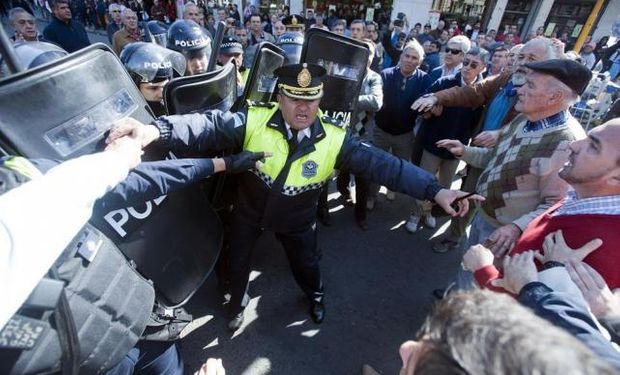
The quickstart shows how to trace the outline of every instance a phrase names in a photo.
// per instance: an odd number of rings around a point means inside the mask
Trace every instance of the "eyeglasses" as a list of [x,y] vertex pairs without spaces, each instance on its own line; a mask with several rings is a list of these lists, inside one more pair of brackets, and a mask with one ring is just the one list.
[[468,66],[474,69],[478,68],[479,64],[478,62],[468,60],[464,60],[462,63],[463,67],[467,67]]
[[463,52],[462,51],[457,49],[446,48],[445,50],[447,53],[451,53],[453,55],[458,55]]

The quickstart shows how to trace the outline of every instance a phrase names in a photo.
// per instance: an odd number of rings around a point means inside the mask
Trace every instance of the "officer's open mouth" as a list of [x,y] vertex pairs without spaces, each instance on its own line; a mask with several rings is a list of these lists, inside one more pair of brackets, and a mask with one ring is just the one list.
[[296,117],[296,119],[303,121],[307,120],[309,116],[301,114],[297,114]]

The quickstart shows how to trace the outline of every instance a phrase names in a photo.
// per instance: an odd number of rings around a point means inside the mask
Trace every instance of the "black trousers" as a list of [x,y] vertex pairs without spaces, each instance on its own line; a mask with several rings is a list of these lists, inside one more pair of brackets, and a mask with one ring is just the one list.
[[[367,216],[366,208],[369,195],[371,182],[367,179],[359,175],[354,175],[355,181],[356,199],[354,208],[355,218],[358,220],[366,220]],[[347,172],[341,172],[336,179],[337,189],[341,192],[345,192],[349,190],[350,174]]]
[[[316,225],[297,232],[275,233],[277,239],[283,246],[287,256],[292,273],[297,283],[310,300],[320,302],[323,297],[323,288],[319,266],[321,255],[317,245]],[[249,276],[251,269],[251,258],[253,249],[257,240],[264,231],[258,227],[247,223],[234,216],[231,230],[229,268],[231,298],[230,303],[230,315],[234,316],[241,312],[245,307],[244,297],[247,291]]]

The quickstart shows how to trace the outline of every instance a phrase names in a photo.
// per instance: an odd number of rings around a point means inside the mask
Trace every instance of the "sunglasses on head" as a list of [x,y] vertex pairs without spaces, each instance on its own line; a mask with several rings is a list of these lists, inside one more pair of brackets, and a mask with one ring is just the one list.
[[463,51],[456,49],[446,48],[446,52],[449,53],[453,54],[454,55],[458,55]]
[[469,66],[473,69],[476,69],[479,65],[479,63],[474,61],[466,60],[465,59],[462,63],[463,67],[465,67]]

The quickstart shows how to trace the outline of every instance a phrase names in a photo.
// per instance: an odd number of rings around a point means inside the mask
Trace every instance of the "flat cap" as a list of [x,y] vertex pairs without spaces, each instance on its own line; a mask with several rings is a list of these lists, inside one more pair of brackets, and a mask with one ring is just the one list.
[[579,95],[583,93],[587,87],[592,77],[591,71],[583,65],[575,61],[567,59],[553,59],[525,64],[525,67],[542,74],[550,75],[563,83]]
[[294,64],[282,66],[274,71],[274,75],[278,78],[278,88],[280,93],[289,97],[305,100],[314,100],[323,97],[323,88],[322,77],[326,74],[326,70],[322,66],[315,64],[304,63],[302,64]]

